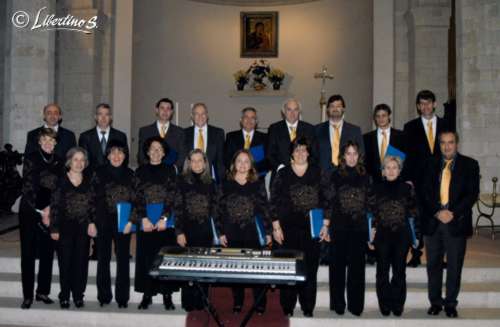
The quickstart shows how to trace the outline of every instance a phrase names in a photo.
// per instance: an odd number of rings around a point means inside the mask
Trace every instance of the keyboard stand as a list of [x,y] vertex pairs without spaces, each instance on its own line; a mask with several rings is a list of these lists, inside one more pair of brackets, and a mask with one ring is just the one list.
[[208,294],[206,294],[203,288],[199,282],[193,281],[193,285],[196,286],[202,297],[204,304],[205,309],[214,320],[219,327],[224,327],[224,325],[220,320],[218,316],[217,312],[215,308],[210,301]]
[[245,327],[255,312],[259,305],[265,297],[266,294],[269,289],[276,287],[273,285],[266,285],[260,292],[257,297],[252,307],[248,313],[245,316],[241,324],[240,323],[240,327]]

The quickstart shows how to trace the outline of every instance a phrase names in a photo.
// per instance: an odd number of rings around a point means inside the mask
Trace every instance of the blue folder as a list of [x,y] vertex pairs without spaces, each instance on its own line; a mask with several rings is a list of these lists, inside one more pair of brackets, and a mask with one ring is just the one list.
[[178,153],[172,148],[169,148],[168,154],[167,155],[164,159],[163,162],[168,165],[172,165],[176,163],[178,157]]
[[[119,202],[116,204],[117,214],[117,220],[118,232],[123,233],[123,231],[126,225],[129,221],[130,216],[131,212],[131,207],[132,209],[131,203],[127,202]],[[132,224],[131,232],[135,232],[136,230],[136,225]]]
[[320,232],[323,225],[324,214],[323,209],[315,208],[316,209],[311,209],[309,212],[309,218],[311,237],[314,239],[318,239],[320,236]]
[[[164,204],[162,203],[150,203],[152,204],[147,204],[146,209],[146,215],[153,225],[157,224],[163,212]],[[168,218],[166,227],[169,228],[175,228],[175,216],[173,212],[172,212],[170,216]]]
[[262,145],[256,145],[258,146],[251,147],[249,150],[249,151],[252,155],[255,162],[257,163],[262,161],[263,159],[264,161],[265,155],[264,146]]
[[267,245],[266,242],[266,235],[263,222],[262,217],[258,215],[256,215],[255,218],[256,229],[257,231],[259,242],[262,247],[264,247]]
[[386,152],[385,157],[390,156],[399,157],[403,163],[406,157],[406,154],[400,150],[396,148],[391,145],[390,144],[387,148]]
[[367,213],[367,219],[368,233],[368,237],[369,243],[372,243],[373,241],[371,233],[371,231],[373,224],[373,220],[374,218],[372,213]]
[[413,217],[409,217],[408,219],[410,228],[410,230],[412,238],[412,243],[415,248],[417,244],[417,239],[415,231],[415,219]]
[[218,246],[220,246],[220,242],[219,237],[217,231],[215,227],[214,219],[212,217],[210,218],[212,231],[213,237],[213,245]]

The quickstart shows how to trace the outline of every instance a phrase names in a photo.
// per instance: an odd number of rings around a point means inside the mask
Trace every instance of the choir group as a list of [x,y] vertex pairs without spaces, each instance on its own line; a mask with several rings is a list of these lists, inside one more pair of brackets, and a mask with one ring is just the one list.
[[[301,120],[301,105],[297,99],[287,99],[282,108],[283,120],[270,125],[267,134],[257,130],[257,110],[251,106],[242,110],[239,130],[225,134],[223,130],[208,124],[208,107],[202,102],[192,106],[192,126],[184,129],[173,124],[174,104],[169,98],[160,99],[155,106],[157,121],[139,130],[138,168],[134,171],[128,167],[129,153],[126,134],[112,127],[112,110],[108,104],[98,104],[95,113],[96,126],[80,135],[77,145],[74,133],[61,126],[62,110],[56,103],[43,108],[44,125],[28,133],[23,170],[23,194],[19,211],[23,297],[22,308],[29,309],[34,299],[49,304],[54,303],[50,296],[53,256],[57,252],[60,286],[59,301],[61,308],[69,308],[71,297],[76,308],[84,307],[91,239],[96,244],[93,252],[97,254],[97,299],[102,307],[110,304],[114,296],[119,308],[127,308],[130,295],[130,253],[131,233],[136,233],[134,290],[144,294],[138,309],[148,309],[154,295],[161,294],[166,311],[175,309],[171,293],[181,291],[181,305],[187,311],[204,309],[199,290],[191,286],[152,279],[148,273],[162,246],[220,246],[242,248],[274,247],[304,251],[306,282],[280,288],[280,301],[284,315],[293,316],[297,300],[304,315],[312,318],[316,300],[318,266],[322,257],[329,263],[330,309],[340,316],[347,310],[358,317],[364,312],[365,264],[376,262],[376,289],[381,315],[402,315],[406,298],[407,253],[412,252],[411,266],[417,266],[425,243],[428,278],[429,315],[437,315],[444,309],[448,317],[455,317],[467,237],[472,234],[471,209],[477,198],[479,186],[479,167],[476,161],[457,152],[459,136],[448,129],[445,121],[435,115],[436,97],[430,90],[422,90],[416,97],[417,118],[407,123],[402,131],[391,128],[391,108],[385,104],[378,104],[372,111],[376,129],[362,136],[360,127],[345,121],[346,103],[341,95],[330,96],[327,105],[328,120],[316,126]],[[234,314],[243,310],[244,287],[236,285],[232,288]],[[319,209],[322,213],[322,226],[318,235],[311,234],[309,213]],[[113,247],[117,268],[114,293],[112,289],[110,266]],[[118,219],[124,203],[131,204],[129,219],[122,224]],[[442,294],[443,259],[446,255],[446,293]],[[256,216],[263,222],[264,241],[259,236]],[[39,261],[37,287],[34,291],[36,257]],[[267,303],[260,301],[256,312],[264,314]],[[159,209],[158,217],[153,218],[152,205]],[[266,188],[265,175],[270,175],[270,187]],[[254,297],[259,293],[259,288],[253,288]]]

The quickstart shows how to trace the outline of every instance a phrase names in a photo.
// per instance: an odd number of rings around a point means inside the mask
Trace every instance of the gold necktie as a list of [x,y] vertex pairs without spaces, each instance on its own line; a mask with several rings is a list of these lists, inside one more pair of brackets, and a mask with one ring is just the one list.
[[162,124],[160,128],[160,136],[161,138],[165,138],[166,134],[166,124]]
[[380,158],[381,162],[383,162],[385,157],[387,146],[387,135],[385,130],[383,130],[382,133],[382,141],[380,149]]
[[441,178],[440,191],[440,201],[443,206],[449,203],[449,190],[451,179],[451,170],[450,168],[452,160],[445,160],[445,166],[443,169]]
[[295,140],[296,136],[296,127],[290,127],[290,139],[292,143]]
[[340,127],[337,125],[333,125],[334,131],[334,135],[332,139],[332,156],[331,160],[334,165],[338,167],[339,161],[340,139]]
[[201,128],[200,127],[199,132],[197,144],[197,146],[196,148],[201,150],[204,151],[204,144],[203,129]]
[[247,133],[245,137],[244,149],[247,150],[250,148],[251,143],[250,134]]
[[428,125],[428,132],[427,137],[430,149],[432,154],[434,153],[434,137],[432,121],[429,121],[427,125]]

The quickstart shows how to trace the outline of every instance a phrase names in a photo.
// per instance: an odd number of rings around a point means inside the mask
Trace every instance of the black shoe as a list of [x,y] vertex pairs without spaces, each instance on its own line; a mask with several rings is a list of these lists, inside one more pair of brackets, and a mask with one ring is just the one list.
[[421,263],[420,256],[416,257],[417,256],[413,256],[409,262],[407,264],[408,267],[416,268],[421,265]]
[[126,302],[118,302],[118,308],[126,308],[128,307],[128,303]]
[[33,299],[29,298],[30,299],[24,299],[21,305],[21,309],[29,309],[31,306],[33,302]]
[[362,315],[362,311],[360,312],[357,311],[353,311],[349,310],[350,313],[354,315],[359,317],[360,316]]
[[80,300],[74,300],[74,304],[76,308],[80,308],[84,307],[84,300],[82,299],[78,299]]
[[386,309],[380,309],[381,314],[384,316],[389,316],[390,314],[390,310]]
[[60,300],[60,307],[63,309],[68,309],[70,306],[70,302],[67,300]]
[[458,317],[458,313],[456,309],[457,308],[451,307],[445,307],[445,312],[447,317],[452,318],[456,318]]
[[293,309],[291,310],[283,310],[284,315],[287,317],[293,317],[294,314]]
[[143,295],[141,302],[138,307],[139,310],[144,310],[148,309],[149,305],[153,304],[152,303],[152,298],[151,296]]
[[96,261],[98,260],[97,255],[96,253],[92,253],[94,254],[90,255],[88,259],[91,260]]
[[447,263],[448,262],[444,261],[442,263],[442,269],[447,269]]
[[345,309],[334,309],[335,312],[339,315],[344,315],[345,311]]
[[110,301],[99,301],[100,308],[101,307],[103,307],[105,305],[111,304],[109,303],[112,301],[108,300]]
[[307,311],[303,311],[304,318],[305,317],[313,317],[313,312],[308,310]]
[[242,305],[234,305],[232,311],[234,314],[238,314],[241,313],[242,309]]
[[38,294],[36,294],[36,298],[35,296],[36,301],[41,301],[45,304],[53,304],[54,302],[48,295]]
[[401,316],[403,311],[401,310],[392,310],[393,315],[397,317],[400,317]]
[[172,301],[172,299],[171,294],[163,294],[163,302],[165,310],[175,310],[175,307]]
[[437,305],[433,305],[428,309],[427,314],[429,315],[434,315],[432,316],[440,315],[438,314],[442,311],[442,307]]

